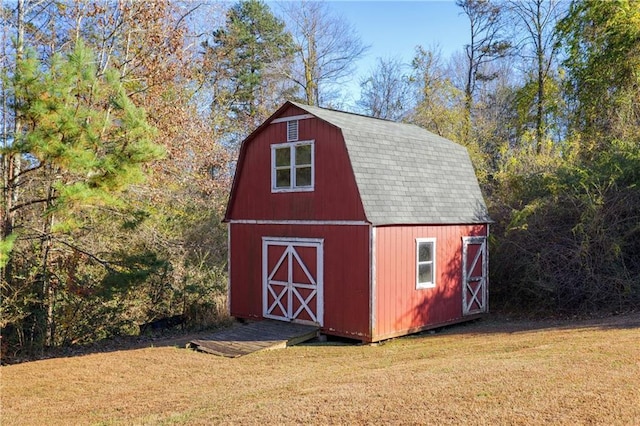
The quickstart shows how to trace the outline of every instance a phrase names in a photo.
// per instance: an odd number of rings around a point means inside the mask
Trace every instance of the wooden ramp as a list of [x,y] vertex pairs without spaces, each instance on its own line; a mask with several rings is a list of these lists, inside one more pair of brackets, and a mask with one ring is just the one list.
[[187,348],[225,357],[237,357],[262,350],[282,348],[298,344],[316,337],[320,327],[279,321],[266,320],[243,324],[237,323],[226,329],[216,332],[204,339],[193,340],[187,344]]

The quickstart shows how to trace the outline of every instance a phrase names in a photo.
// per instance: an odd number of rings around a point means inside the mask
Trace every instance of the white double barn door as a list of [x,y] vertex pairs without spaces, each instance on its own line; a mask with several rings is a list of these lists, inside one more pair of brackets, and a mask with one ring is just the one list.
[[323,239],[262,237],[263,314],[265,318],[321,325],[323,321]]

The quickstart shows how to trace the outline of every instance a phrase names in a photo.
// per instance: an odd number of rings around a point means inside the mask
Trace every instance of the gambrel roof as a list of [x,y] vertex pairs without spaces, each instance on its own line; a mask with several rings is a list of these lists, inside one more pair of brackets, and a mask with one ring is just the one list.
[[291,104],[340,129],[343,135],[367,219],[374,225],[419,224],[466,224],[491,222],[471,161],[466,148],[417,126],[290,102]]

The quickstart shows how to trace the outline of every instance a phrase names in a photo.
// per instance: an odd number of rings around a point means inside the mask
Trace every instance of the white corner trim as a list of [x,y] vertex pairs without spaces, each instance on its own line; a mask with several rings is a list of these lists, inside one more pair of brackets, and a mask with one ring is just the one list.
[[369,325],[371,338],[373,338],[376,333],[377,309],[377,258],[376,250],[377,238],[377,228],[371,225],[370,232],[370,274],[370,296],[369,300],[370,306],[369,305],[370,312]]
[[274,124],[279,123],[296,120],[301,120],[306,119],[315,118],[315,116],[311,114],[302,114],[304,115],[300,115],[283,117],[278,118],[271,121],[270,124]]

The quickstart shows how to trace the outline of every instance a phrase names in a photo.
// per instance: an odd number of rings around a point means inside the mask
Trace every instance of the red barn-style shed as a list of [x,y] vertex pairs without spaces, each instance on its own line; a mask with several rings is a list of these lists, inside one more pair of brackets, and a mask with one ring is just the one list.
[[370,342],[471,319],[488,312],[488,257],[487,244],[489,216],[468,154],[465,148],[416,126],[294,103],[288,101],[242,143],[226,217],[229,233],[230,315],[245,319],[270,319],[317,324],[323,333]]

